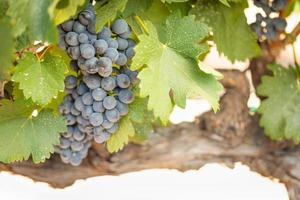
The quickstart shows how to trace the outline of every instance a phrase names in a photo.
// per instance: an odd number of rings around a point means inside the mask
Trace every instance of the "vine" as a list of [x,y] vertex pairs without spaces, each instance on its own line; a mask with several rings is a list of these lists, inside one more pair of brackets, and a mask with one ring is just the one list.
[[[110,153],[117,152],[130,142],[141,143],[147,139],[153,130],[153,125],[160,126],[169,125],[169,116],[175,105],[184,108],[186,104],[186,99],[201,96],[209,102],[216,113],[219,109],[219,101],[223,88],[217,75],[210,70],[204,70],[201,63],[210,49],[212,42],[216,44],[218,52],[233,62],[251,59],[250,69],[252,73],[257,92],[261,96],[262,102],[258,110],[261,125],[266,135],[275,140],[291,140],[298,144],[300,140],[299,124],[300,114],[299,66],[295,60],[295,65],[286,68],[273,62],[283,46],[294,43],[300,31],[300,21],[290,34],[285,31],[286,23],[285,19],[292,13],[299,11],[300,2],[296,0],[278,0],[268,1],[254,0],[254,4],[263,8],[265,15],[257,14],[257,21],[249,26],[244,11],[249,5],[245,0],[105,0],[94,1],[80,0],[69,1],[59,0],[33,1],[25,0],[16,1],[5,0],[0,2],[0,64],[1,101],[0,114],[0,161],[6,163],[31,159],[36,163],[43,162],[55,152],[61,153],[63,161],[77,166],[86,157],[93,138],[97,143],[103,143]],[[93,102],[101,102],[106,110],[97,112]],[[80,159],[71,159],[73,154],[84,149]],[[263,69],[259,69],[257,64],[263,56]],[[104,116],[111,126],[103,127]],[[80,87],[85,88],[83,93],[78,92]],[[78,123],[77,115],[83,118]],[[106,114],[113,109],[115,113]],[[139,81],[135,81],[137,73]],[[270,17],[276,13],[276,18]],[[77,99],[82,99],[81,105]],[[108,37],[103,36],[109,33]]]

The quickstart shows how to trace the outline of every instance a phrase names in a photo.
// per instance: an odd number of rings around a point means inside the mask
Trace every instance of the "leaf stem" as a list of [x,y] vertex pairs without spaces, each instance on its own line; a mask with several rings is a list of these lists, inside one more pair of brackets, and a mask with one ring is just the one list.
[[39,61],[41,61],[46,53],[51,47],[52,49],[52,45],[50,45],[46,46],[46,47],[40,54],[38,53],[36,54]]
[[146,26],[143,21],[139,16],[135,15],[134,18],[141,27],[143,31],[144,30],[146,34],[149,34],[149,32]]
[[295,46],[296,45],[292,44],[293,54],[294,59],[294,63],[296,71],[298,77],[300,77],[300,68],[299,64],[297,60],[297,56]]

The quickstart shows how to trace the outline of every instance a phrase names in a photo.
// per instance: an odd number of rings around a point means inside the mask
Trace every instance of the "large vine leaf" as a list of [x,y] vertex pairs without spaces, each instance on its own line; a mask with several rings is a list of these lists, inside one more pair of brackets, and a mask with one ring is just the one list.
[[133,14],[138,12],[142,12],[148,9],[151,5],[153,1],[154,0],[128,0],[128,1],[124,10],[122,14],[123,17],[127,17]]
[[122,12],[125,8],[127,1],[128,0],[111,0],[107,2],[104,3],[104,5],[101,1],[96,3],[95,8],[96,14],[97,12],[96,21],[96,31],[98,31],[107,23],[112,20],[116,17],[118,12]]
[[230,7],[230,2],[241,2],[244,0],[219,0],[220,2],[229,7]]
[[198,0],[195,6],[191,10],[191,14],[195,14],[198,20],[202,21],[206,23],[212,28],[213,34],[213,38],[217,46],[218,51],[228,57],[231,61],[238,60],[244,60],[256,56],[261,52],[256,40],[255,34],[251,30],[248,24],[243,10],[247,7],[247,2],[245,1],[241,3],[230,3],[230,7],[227,6],[215,0]]
[[54,23],[57,25],[62,23],[67,20],[71,17],[75,15],[77,13],[77,9],[81,7],[85,4],[86,0],[73,0],[69,1],[61,0],[53,0],[53,1],[50,7],[49,8],[49,12],[53,19],[54,19]]
[[15,36],[19,36],[27,29],[31,37],[31,41],[39,40],[42,41],[46,41],[51,43],[55,43],[57,41],[58,35],[56,27],[53,22],[49,15],[48,9],[53,0],[19,0],[17,1],[13,0],[9,0],[9,6],[8,13],[11,17],[14,25],[14,30],[13,32]]
[[197,95],[201,95],[211,103],[214,110],[218,110],[218,93],[222,90],[222,86],[218,83],[213,75],[207,74],[200,70],[197,61],[197,56],[207,51],[207,45],[198,43],[208,35],[208,31],[206,26],[199,22],[195,22],[193,16],[187,16],[182,18],[177,15],[171,15],[167,20],[164,32],[158,35],[154,26],[148,23],[147,27],[149,35],[143,34],[138,37],[140,41],[136,48],[136,55],[133,60],[132,69],[139,69],[145,64],[148,66],[140,72],[139,77],[141,80],[140,86],[141,90],[141,96],[145,97],[149,96],[148,108],[153,111],[154,115],[159,118],[166,124],[173,107],[172,99],[170,97],[170,91],[172,91],[174,98],[174,102],[179,106],[184,107],[186,102],[186,97],[192,97]]
[[14,74],[12,80],[19,83],[20,90],[23,90],[24,95],[26,98],[30,98],[35,102],[42,105],[45,105],[51,101],[51,99],[56,97],[59,91],[64,91],[64,75],[67,70],[67,64],[63,58],[59,54],[51,53],[46,53],[44,59],[40,61],[34,55],[30,53],[26,53],[22,59],[20,59],[17,66]]
[[129,105],[129,114],[125,118],[121,120],[117,133],[113,134],[110,138],[107,143],[107,147],[108,151],[112,153],[120,150],[130,141],[140,143],[147,139],[149,134],[153,129],[152,124],[153,118],[153,114],[147,109],[147,105],[148,99],[146,98],[136,97],[134,102]]
[[153,131],[153,127],[152,125],[154,118],[153,113],[147,109],[148,99],[149,98],[146,98],[136,97],[134,103],[130,104],[129,107],[130,112],[129,113],[129,117],[134,127],[135,131],[135,132],[134,136],[130,138],[130,142],[131,141],[138,143],[141,143],[148,139],[149,134]]
[[265,133],[273,139],[279,140],[286,139],[291,139],[297,143],[300,143],[300,89],[297,83],[297,76],[295,70],[291,67],[286,69],[279,65],[274,65],[269,66],[273,73],[273,76],[264,76],[262,79],[262,84],[258,88],[258,94],[267,97],[267,99],[263,100],[258,110],[258,112],[262,115],[260,121],[260,125],[264,127]]
[[159,0],[153,0],[153,2],[149,9],[148,9],[145,11],[141,11],[137,13],[137,15],[142,17],[145,20],[151,21],[151,22],[155,27],[157,30],[157,32],[160,32],[162,27],[165,25],[165,22],[170,13],[166,5],[164,4]]
[[6,79],[8,79],[10,75],[10,68],[12,67],[13,51],[13,47],[14,43],[11,28],[9,22],[9,20],[5,18],[1,19],[0,20],[0,43],[1,41],[0,50],[0,81]]
[[9,5],[8,1],[7,0],[4,0],[0,1],[0,19],[4,17],[8,9]]
[[188,0],[160,0],[164,3],[166,2],[169,3],[174,3],[183,2],[190,1]]
[[135,35],[139,35],[144,33],[147,32],[146,28],[143,22],[143,20],[150,21],[155,27],[157,31],[158,32],[162,32],[165,30],[161,30],[164,25],[167,18],[170,14],[170,12],[166,4],[163,3],[159,0],[151,0],[152,2],[151,6],[145,10],[141,9],[140,10],[136,10],[135,15],[127,18],[127,21],[131,27],[133,32]]
[[53,145],[57,145],[59,142],[60,132],[65,131],[66,125],[63,118],[61,117],[54,116],[50,110],[42,110],[37,116],[33,115],[35,109],[35,106],[27,101],[22,100],[13,102],[11,101],[4,100],[0,102],[2,105],[0,108],[0,161],[7,163],[18,161],[27,160],[31,154],[33,162],[37,163],[45,161],[54,151]]

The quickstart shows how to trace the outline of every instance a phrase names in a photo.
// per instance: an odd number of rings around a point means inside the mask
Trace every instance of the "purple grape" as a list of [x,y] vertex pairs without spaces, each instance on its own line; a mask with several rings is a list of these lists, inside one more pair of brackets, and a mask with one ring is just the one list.
[[117,132],[117,131],[119,127],[117,123],[113,123],[115,124],[110,128],[105,130],[107,131],[107,132],[112,134]]
[[96,112],[100,112],[98,113],[103,112],[105,111],[105,108],[103,106],[103,102],[101,101],[94,101],[92,106],[94,111]]
[[73,151],[79,151],[84,148],[84,147],[83,143],[76,141],[74,141],[73,143],[72,141],[71,148]]
[[75,21],[73,25],[73,31],[79,34],[85,32],[86,31],[86,27],[78,21]]
[[112,91],[116,86],[116,82],[114,78],[110,77],[106,77],[102,79],[101,82],[101,88],[102,88],[107,91]]
[[115,62],[118,58],[119,53],[118,52],[115,48],[109,48],[105,51],[104,56],[110,58],[112,62]]
[[111,122],[115,123],[116,122],[120,119],[120,115],[119,111],[115,108],[111,110],[106,110],[105,113],[106,118]]
[[86,59],[88,59],[94,57],[95,53],[95,51],[94,47],[90,44],[81,44],[80,47],[81,56]]
[[128,41],[125,39],[118,37],[117,40],[118,45],[117,49],[121,50],[125,50],[128,46]]
[[117,85],[121,88],[127,88],[129,87],[131,82],[130,83],[130,78],[125,74],[119,74],[116,79]]
[[59,109],[59,113],[64,114],[69,114],[71,112],[72,102],[70,101],[63,101],[59,106],[58,111]]
[[102,126],[98,126],[93,129],[94,134],[97,134],[98,135],[102,133],[104,129]]
[[136,45],[135,41],[129,38],[130,39],[127,39],[128,44],[128,48],[131,47],[135,47]]
[[115,108],[117,104],[117,102],[115,98],[111,96],[108,96],[104,98],[103,102],[103,106],[104,108],[109,110]]
[[110,29],[104,26],[100,32],[99,32],[97,36],[99,40],[100,39],[106,39],[111,37],[111,33],[112,34]]
[[100,57],[97,64],[99,67],[99,72],[98,70],[99,75],[101,75],[103,77],[107,77],[111,75],[112,71],[112,62],[109,58],[105,57],[101,57],[101,59]]
[[83,102],[81,97],[79,97],[75,100],[74,105],[74,107],[79,111],[83,111],[83,110],[85,106]]
[[71,114],[66,114],[68,115],[64,115],[66,122],[67,125],[72,125],[76,123],[76,119],[75,116],[74,116]]
[[106,41],[108,45],[108,48],[112,48],[117,49],[118,47],[118,43],[115,39],[111,38],[107,38]]
[[88,120],[93,112],[92,106],[85,106],[84,110],[82,112],[82,116],[83,118]]
[[78,38],[78,34],[74,32],[68,32],[65,36],[65,40],[68,45],[73,46],[78,46],[79,44]]
[[98,72],[99,68],[97,65],[98,59],[96,57],[92,57],[92,58],[86,60],[84,64],[87,72],[90,74],[96,74]]
[[73,137],[76,141],[80,142],[81,141],[85,138],[85,133],[81,132],[78,127],[76,127],[74,132]]
[[65,149],[69,148],[71,145],[71,143],[68,139],[62,138],[60,140],[60,146],[59,144],[60,148]]
[[104,90],[100,88],[97,88],[92,91],[92,96],[95,101],[101,101],[107,96],[107,92]]
[[119,53],[118,58],[115,63],[120,66],[122,66],[126,65],[127,61],[127,58],[125,54],[121,53]]
[[119,111],[121,116],[126,116],[124,115],[128,114],[129,110],[128,104],[125,104],[119,101],[117,101],[116,109]]
[[86,85],[85,83],[81,82],[80,83],[76,90],[79,95],[83,95],[85,93],[89,91],[89,89]]
[[87,34],[85,33],[80,33],[78,36],[78,41],[83,44],[84,43],[88,43],[89,42],[89,38]]
[[110,135],[108,132],[104,131],[99,134],[95,134],[94,137],[95,142],[100,144],[107,141],[109,139]]
[[93,89],[99,88],[101,84],[101,78],[97,75],[93,74],[93,75],[84,76],[83,79],[84,83],[86,84],[88,88]]
[[125,33],[128,29],[128,25],[126,21],[123,19],[118,19],[112,24],[111,28],[114,33],[119,34]]
[[132,91],[127,89],[122,89],[124,90],[120,90],[118,94],[118,97],[120,101],[126,104],[132,103],[134,100],[134,96]]
[[61,25],[62,29],[67,32],[73,31],[72,30],[74,22],[73,20],[69,20],[67,21],[62,24]]
[[77,79],[76,77],[72,75],[69,75],[65,77],[64,82],[66,88],[69,89],[74,89],[77,85]]
[[81,112],[76,109],[74,105],[71,107],[71,114],[75,116],[79,116]]
[[114,123],[108,120],[106,116],[104,114],[103,118],[103,122],[101,126],[105,129],[108,129],[112,127]]
[[132,59],[133,58],[135,54],[134,47],[128,47],[130,48],[126,49],[125,53],[128,59]]
[[70,57],[70,58],[75,60],[79,58],[80,54],[80,50],[78,46],[73,46],[75,47],[70,46],[72,47],[68,47],[67,52]]
[[103,115],[100,113],[92,113],[90,117],[89,116],[89,121],[92,126],[96,127],[101,125],[103,121]]
[[96,40],[94,43],[94,47],[96,51],[97,54],[101,55],[107,50],[108,46],[107,42],[105,40],[99,39],[100,40]]

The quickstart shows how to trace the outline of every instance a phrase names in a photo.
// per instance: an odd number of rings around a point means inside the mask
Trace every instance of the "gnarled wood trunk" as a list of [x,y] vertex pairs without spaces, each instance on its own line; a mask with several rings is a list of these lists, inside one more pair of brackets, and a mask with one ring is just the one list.
[[221,110],[216,114],[210,111],[198,117],[196,121],[192,123],[183,123],[165,128],[159,128],[153,133],[148,142],[143,145],[130,144],[122,151],[116,154],[111,155],[107,153],[103,146],[95,144],[90,152],[88,157],[80,167],[74,167],[62,163],[57,155],[55,155],[45,163],[37,165],[33,164],[29,161],[7,165],[0,163],[0,171],[8,171],[29,177],[36,181],[48,182],[52,187],[65,187],[72,184],[75,180],[102,175],[115,175],[127,172],[136,171],[153,168],[164,168],[177,169],[183,171],[191,169],[197,169],[205,164],[213,162],[223,163],[229,166],[233,166],[235,162],[241,162],[248,165],[251,169],[265,176],[278,179],[282,182],[286,184],[291,200],[296,200],[300,199],[300,148],[288,142],[275,142],[270,140],[263,135],[263,131],[258,124],[258,116],[248,114],[247,102],[249,95],[249,85],[244,73],[238,71],[231,70],[227,71],[222,71],[226,77],[221,81],[227,90],[221,101]]

